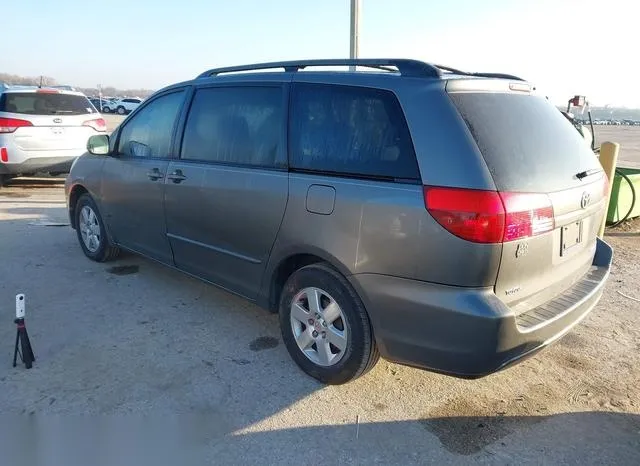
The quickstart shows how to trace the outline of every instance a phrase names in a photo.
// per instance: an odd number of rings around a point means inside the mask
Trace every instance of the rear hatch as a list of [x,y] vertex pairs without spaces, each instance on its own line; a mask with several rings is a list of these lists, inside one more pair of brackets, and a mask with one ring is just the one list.
[[5,133],[13,133],[15,145],[20,149],[27,151],[52,151],[76,149],[81,150],[86,148],[87,140],[91,135],[106,131],[106,124],[97,111],[85,96],[81,94],[47,89],[42,89],[35,91],[13,92],[6,92],[0,95],[0,125]]
[[528,92],[526,84],[503,82],[504,91],[482,91],[455,83],[446,86],[450,96],[476,142],[490,172],[504,207],[504,222],[503,251],[495,288],[496,295],[518,313],[542,304],[565,290],[578,280],[589,270],[595,253],[597,233],[605,211],[607,180],[596,156],[572,125],[546,98]]

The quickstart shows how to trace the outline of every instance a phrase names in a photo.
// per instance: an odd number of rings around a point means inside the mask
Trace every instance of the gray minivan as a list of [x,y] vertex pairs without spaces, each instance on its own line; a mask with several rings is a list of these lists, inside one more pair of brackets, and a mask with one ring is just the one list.
[[326,383],[342,384],[367,372],[381,356],[393,361],[461,377],[481,377],[525,358],[564,335],[597,304],[609,273],[613,250],[596,236],[605,212],[608,182],[596,156],[560,112],[525,81],[514,76],[492,73],[469,73],[403,58],[282,62],[208,70],[193,80],[159,90],[138,108],[109,136],[95,136],[89,141],[88,150],[73,166],[66,185],[69,214],[84,254],[95,261],[113,260],[121,249],[133,251],[245,297],[280,315],[282,338],[292,358],[308,374]]

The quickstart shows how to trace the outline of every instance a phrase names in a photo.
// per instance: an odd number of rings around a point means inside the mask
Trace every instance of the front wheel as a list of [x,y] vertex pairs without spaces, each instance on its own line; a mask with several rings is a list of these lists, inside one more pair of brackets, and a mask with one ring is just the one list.
[[329,384],[342,384],[359,377],[371,369],[379,359],[379,355],[368,316],[361,301],[346,279],[330,266],[323,264],[314,264],[295,271],[288,279],[281,296],[279,315],[283,340],[292,358],[304,372],[322,382]]
[[99,262],[105,262],[116,258],[119,253],[119,248],[111,243],[108,237],[102,220],[97,207],[94,201],[89,194],[83,194],[78,200],[75,210],[76,220],[76,231],[80,245],[85,255],[92,260]]
[[103,113],[110,113],[110,109],[107,107],[103,107],[102,110]]

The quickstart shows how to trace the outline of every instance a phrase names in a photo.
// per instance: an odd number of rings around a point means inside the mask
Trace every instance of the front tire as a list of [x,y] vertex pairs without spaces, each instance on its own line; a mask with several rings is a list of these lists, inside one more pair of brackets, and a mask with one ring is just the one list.
[[322,382],[328,384],[343,384],[359,377],[367,372],[377,363],[379,356],[368,315],[361,301],[346,279],[330,266],[323,264],[314,264],[300,269],[292,274],[287,281],[281,295],[279,315],[283,340],[291,357],[304,372]]
[[76,230],[78,239],[81,247],[84,253],[88,258],[97,262],[103,262],[115,259],[119,255],[120,249],[111,243],[106,233],[105,227],[96,205],[94,201],[89,194],[82,194],[78,200],[75,210]]

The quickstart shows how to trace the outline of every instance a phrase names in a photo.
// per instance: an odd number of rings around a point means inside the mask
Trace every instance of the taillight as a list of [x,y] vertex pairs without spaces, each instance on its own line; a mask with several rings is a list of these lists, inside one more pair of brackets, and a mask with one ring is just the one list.
[[555,225],[554,213],[550,198],[546,194],[524,193],[499,193],[502,199],[505,207],[506,216],[504,242],[512,241],[545,233],[554,229]]
[[91,127],[95,130],[101,132],[105,132],[107,129],[106,125],[106,121],[102,118],[101,118],[90,120],[83,122],[83,126],[87,126]]
[[6,163],[8,162],[8,153],[7,148],[3,147],[1,148],[0,149],[0,161]]
[[16,131],[19,127],[23,127],[34,126],[30,121],[26,120],[10,118],[4,118],[0,117],[0,133],[12,133]]
[[544,194],[516,193],[501,193],[494,191],[433,187],[426,186],[424,190],[425,207],[438,223],[451,233],[465,240],[480,243],[501,243],[537,235],[553,230],[555,226],[553,208],[549,197]]

